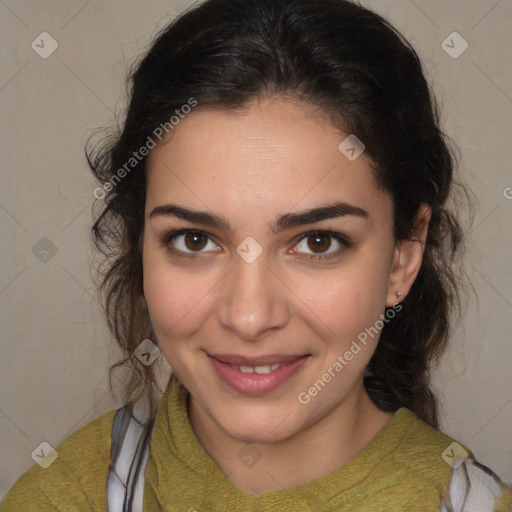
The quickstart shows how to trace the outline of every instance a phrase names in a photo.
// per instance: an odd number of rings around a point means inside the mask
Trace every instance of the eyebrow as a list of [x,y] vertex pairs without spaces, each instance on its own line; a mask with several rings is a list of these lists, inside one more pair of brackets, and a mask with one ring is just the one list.
[[[335,202],[335,203],[298,212],[288,213],[278,217],[270,226],[270,231],[276,234],[286,230],[332,218],[351,216],[362,218],[368,220],[370,216],[368,212],[358,207],[345,202]],[[209,227],[232,233],[234,232],[228,220],[222,216],[206,211],[193,210],[173,204],[166,204],[154,208],[149,215],[150,219],[156,216],[175,217],[194,223],[205,225]]]

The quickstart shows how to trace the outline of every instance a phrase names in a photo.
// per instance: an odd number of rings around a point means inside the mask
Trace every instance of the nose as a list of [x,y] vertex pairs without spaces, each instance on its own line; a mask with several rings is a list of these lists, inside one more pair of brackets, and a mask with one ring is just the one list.
[[264,252],[254,261],[249,263],[235,253],[232,270],[227,274],[222,293],[217,308],[217,317],[220,324],[235,333],[237,337],[250,341],[256,341],[270,331],[285,327],[289,320],[289,310],[286,294],[287,288],[279,278],[276,272],[269,268],[267,259]]

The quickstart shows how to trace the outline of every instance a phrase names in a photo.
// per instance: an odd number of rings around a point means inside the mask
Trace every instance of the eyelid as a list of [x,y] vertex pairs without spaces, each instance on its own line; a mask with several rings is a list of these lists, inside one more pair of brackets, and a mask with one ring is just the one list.
[[186,235],[190,233],[198,233],[204,235],[211,241],[215,243],[215,238],[209,233],[205,231],[200,229],[188,228],[182,228],[168,231],[163,234],[159,239],[162,245],[168,248],[168,250],[176,254],[188,256],[193,257],[199,256],[210,251],[185,251],[175,248],[169,247],[171,240],[183,235]]
[[[333,239],[340,244],[342,248],[329,253],[306,253],[306,255],[301,257],[312,260],[326,260],[330,258],[338,257],[343,250],[351,247],[352,243],[348,237],[339,232],[328,230],[314,229],[300,235],[298,241],[294,245],[294,247],[304,240],[311,236],[316,234],[325,235]],[[299,251],[292,251],[295,252]]]

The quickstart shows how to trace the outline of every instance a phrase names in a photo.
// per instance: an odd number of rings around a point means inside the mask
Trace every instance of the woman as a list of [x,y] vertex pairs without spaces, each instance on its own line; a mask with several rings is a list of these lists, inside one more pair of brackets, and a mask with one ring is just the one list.
[[[475,461],[469,449],[439,431],[438,404],[430,384],[430,369],[448,344],[451,312],[459,306],[460,257],[463,235],[457,212],[446,207],[454,182],[454,160],[439,126],[437,109],[415,52],[401,35],[378,15],[346,0],[209,0],[182,15],[162,32],[131,75],[131,97],[122,133],[104,142],[97,152],[89,151],[89,163],[100,185],[94,193],[104,206],[93,227],[94,241],[107,257],[103,285],[108,323],[132,370],[124,409],[107,413],[70,436],[57,447],[58,458],[44,471],[36,465],[17,481],[0,507],[1,511],[28,510],[260,511],[375,511],[512,510],[512,493],[491,470]],[[161,398],[156,395],[159,352],[174,370]]]

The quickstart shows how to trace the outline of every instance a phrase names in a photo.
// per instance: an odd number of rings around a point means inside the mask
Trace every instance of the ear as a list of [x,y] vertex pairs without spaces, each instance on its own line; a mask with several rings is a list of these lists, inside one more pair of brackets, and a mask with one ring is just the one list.
[[[405,240],[398,243],[393,258],[393,263],[389,282],[386,306],[391,307],[398,302],[402,301],[408,294],[416,278],[421,266],[429,224],[431,216],[431,208],[425,204],[421,204],[415,220],[415,227],[414,240]],[[397,298],[397,291],[402,295]]]

